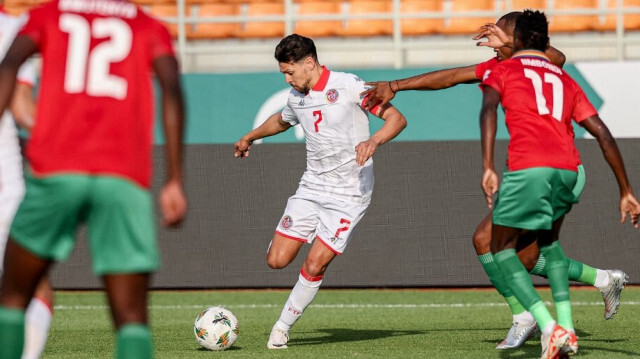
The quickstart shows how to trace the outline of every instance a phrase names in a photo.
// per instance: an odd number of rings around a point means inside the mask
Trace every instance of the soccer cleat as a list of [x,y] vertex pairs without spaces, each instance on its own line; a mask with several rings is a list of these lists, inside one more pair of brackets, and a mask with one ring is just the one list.
[[287,343],[289,339],[288,333],[278,328],[274,327],[271,332],[269,338],[267,345],[267,348],[272,349],[284,349],[288,348]]
[[621,291],[623,290],[628,278],[626,274],[620,270],[606,270],[610,281],[606,287],[600,289],[605,304],[604,315],[606,320],[612,319],[617,312],[620,302]]
[[[558,325],[556,325],[550,335],[542,335],[541,340],[542,351],[541,355],[541,359],[559,359],[568,356],[567,344],[571,338],[571,333]],[[576,353],[577,351],[577,339],[575,343]]]
[[565,357],[577,354],[578,350],[578,340],[576,334],[572,331],[568,331],[569,335],[569,337],[566,342],[564,346],[560,349],[561,357]]
[[523,323],[513,322],[513,323],[506,337],[506,338],[495,348],[499,350],[506,349],[518,348],[524,345],[525,342],[539,333],[539,328],[537,322],[533,321],[532,323],[528,323],[524,324]]

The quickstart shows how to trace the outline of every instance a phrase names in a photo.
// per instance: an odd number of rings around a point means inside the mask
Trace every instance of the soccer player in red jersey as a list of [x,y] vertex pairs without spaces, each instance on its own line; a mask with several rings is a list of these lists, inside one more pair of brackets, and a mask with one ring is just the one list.
[[[502,61],[511,57],[513,53],[513,34],[515,22],[522,12],[511,12],[503,16],[494,24],[482,25],[474,40],[486,38],[486,42],[478,42],[477,46],[486,46],[494,48],[496,56],[485,62],[473,65],[429,72],[409,78],[389,81],[367,83],[375,86],[362,94],[370,96],[369,106],[384,104],[391,100],[398,91],[413,90],[441,90],[460,84],[479,83],[485,74]],[[532,315],[525,310],[505,283],[490,251],[491,233],[491,212],[479,223],[473,236],[473,244],[479,260],[493,285],[506,300],[512,313],[513,323],[505,338],[495,349],[502,349],[518,348],[537,332],[537,325]],[[605,270],[594,268],[568,257],[570,264],[569,279],[596,287],[600,290],[605,304],[604,319],[612,319],[619,306],[621,292],[626,282],[627,275],[619,270]],[[523,241],[517,249],[518,255],[531,274],[546,277],[547,269],[545,258],[539,251],[534,237],[528,242]],[[545,54],[553,64],[562,67],[565,61],[565,55],[552,47],[545,49]],[[585,174],[581,164],[579,180],[574,191],[581,192],[584,186]],[[576,161],[580,164],[579,155],[576,151]]]
[[162,104],[168,163],[168,177],[158,199],[166,225],[175,225],[181,221],[186,211],[186,202],[182,188],[182,159],[183,105],[178,66],[167,29],[133,3],[117,0],[55,0],[30,11],[28,20],[16,38],[0,66],[0,109],[4,110],[10,98],[19,66],[32,54],[41,53],[43,66],[37,116],[27,149],[28,162],[26,193],[13,222],[7,247],[0,303],[0,358],[21,358],[24,333],[24,310],[33,295],[38,280],[45,275],[53,262],[66,259],[73,248],[76,227],[86,222],[94,272],[104,281],[117,334],[116,358],[151,358],[152,346],[147,315],[147,290],[151,273],[160,266],[150,188],[153,119],[152,74],[156,73],[162,93]]
[[[633,225],[637,228],[640,214],[640,206],[629,183],[622,158],[614,139],[578,84],[560,68],[550,62],[544,54],[549,45],[547,16],[538,11],[527,10],[517,19],[514,34],[514,56],[494,67],[482,82],[483,101],[480,119],[484,174],[481,183],[489,207],[493,208],[491,249],[496,262],[508,285],[520,302],[534,316],[542,331],[542,358],[555,358],[576,353],[578,348],[571,313],[568,279],[568,262],[557,240],[564,216],[579,199],[573,190],[578,179],[572,122],[572,118],[597,139],[606,160],[612,169],[620,189],[620,211],[622,224],[628,214]],[[549,278],[558,319],[557,324],[536,292],[527,271],[514,251],[526,232],[535,235],[541,252],[546,258]],[[498,176],[494,168],[493,154],[496,130],[498,103],[503,107],[510,136],[507,165],[498,193]],[[492,197],[497,191],[498,195],[494,205]]]

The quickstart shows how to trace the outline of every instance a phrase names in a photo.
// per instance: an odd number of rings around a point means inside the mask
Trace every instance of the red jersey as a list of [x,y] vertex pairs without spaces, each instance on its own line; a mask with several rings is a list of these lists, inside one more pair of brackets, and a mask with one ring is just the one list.
[[549,167],[577,171],[576,161],[577,151],[574,144],[574,133],[571,120],[580,122],[597,113],[578,84],[564,71],[551,63],[540,51],[521,51],[512,58],[496,65],[483,81],[482,86],[490,86],[501,94],[501,103],[506,115],[506,124],[510,134],[507,167],[511,171],[535,167]]
[[107,0],[55,0],[29,11],[29,18],[19,35],[27,36],[35,42],[42,55],[43,66],[36,121],[27,150],[27,156],[35,173],[44,175],[65,172],[122,176],[146,188],[150,187],[153,119],[152,64],[154,59],[167,55],[174,55],[170,36],[166,28],[129,1]]
[[499,63],[497,57],[494,57],[489,60],[482,63],[477,64],[476,67],[475,71],[476,77],[478,80],[482,81],[487,71],[489,71]]

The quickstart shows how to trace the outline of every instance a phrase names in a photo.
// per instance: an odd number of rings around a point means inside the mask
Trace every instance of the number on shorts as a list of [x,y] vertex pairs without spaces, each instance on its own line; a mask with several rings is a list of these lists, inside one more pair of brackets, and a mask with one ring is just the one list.
[[338,228],[335,234],[335,237],[338,238],[341,232],[347,231],[349,228],[351,223],[350,220],[344,219],[344,218],[340,220],[340,224],[343,225],[342,227]]
[[[122,61],[129,55],[132,45],[132,30],[126,22],[117,18],[97,18],[91,23],[83,17],[78,15],[65,13],[60,16],[59,24],[60,30],[69,34],[64,86],[65,91],[72,94],[86,91],[86,95],[111,97],[121,100],[125,98],[127,93],[127,79],[109,73],[111,64]],[[98,44],[90,51],[91,38],[98,39],[109,39]]]

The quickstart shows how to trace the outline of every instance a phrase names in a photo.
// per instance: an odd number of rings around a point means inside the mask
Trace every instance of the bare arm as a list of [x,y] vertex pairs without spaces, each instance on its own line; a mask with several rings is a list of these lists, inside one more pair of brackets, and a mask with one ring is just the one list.
[[619,188],[621,200],[620,199],[621,222],[625,221],[627,212],[630,214],[632,224],[638,229],[638,219],[640,215],[640,205],[635,197],[627,176],[623,160],[615,140],[606,126],[597,114],[588,118],[580,123],[587,131],[597,139],[606,161],[611,168],[616,178]]
[[167,55],[155,59],[153,63],[154,70],[159,81],[162,93],[163,125],[165,137],[168,172],[167,180],[160,193],[160,203],[166,225],[176,225],[181,222],[186,212],[187,203],[183,191],[183,158],[184,106],[177,60],[174,56]]
[[494,162],[494,152],[495,138],[497,131],[497,107],[500,101],[500,93],[491,87],[485,86],[483,90],[483,101],[480,116],[481,140],[483,164],[483,177],[481,185],[485,194],[485,198],[489,207],[492,208],[493,204],[492,195],[496,193],[498,189],[498,177],[495,171]]
[[31,85],[25,83],[17,82],[15,88],[13,96],[11,101],[10,108],[14,118],[19,126],[30,132],[34,124],[35,108],[36,108],[35,101],[33,94],[33,90]]
[[416,90],[436,90],[445,89],[463,83],[471,83],[478,82],[475,72],[476,65],[461,67],[434,71],[403,79],[389,81],[371,82],[365,83],[373,87],[363,92],[361,95],[368,96],[367,109],[371,109],[377,105],[384,105],[394,98],[397,91]]
[[257,128],[251,131],[241,138],[234,146],[234,155],[238,158],[243,158],[248,156],[249,154],[250,147],[253,141],[283,132],[289,129],[292,125],[282,119],[282,113],[277,113],[272,115],[261,125]]
[[358,144],[355,149],[356,151],[356,161],[358,165],[363,166],[368,159],[374,154],[378,147],[396,137],[407,125],[406,117],[390,104],[385,104],[379,108],[375,115],[385,121],[382,127],[372,135],[369,139]]
[[26,36],[18,36],[14,41],[0,64],[0,113],[4,112],[10,104],[11,97],[16,89],[16,78],[20,65],[29,57],[37,51],[37,46],[31,39]]
[[566,57],[562,52],[555,48],[551,46],[549,46],[545,52],[545,54],[553,64],[561,68],[563,67],[566,61]]

